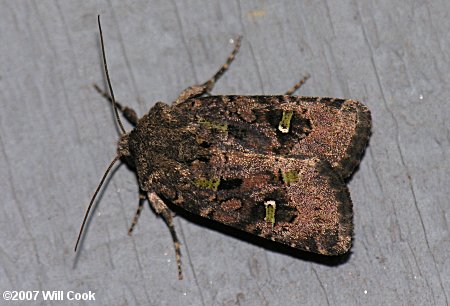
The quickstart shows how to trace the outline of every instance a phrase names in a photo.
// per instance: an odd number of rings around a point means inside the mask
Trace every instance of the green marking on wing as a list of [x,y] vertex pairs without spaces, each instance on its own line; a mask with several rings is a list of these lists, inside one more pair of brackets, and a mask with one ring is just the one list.
[[281,170],[281,174],[283,182],[287,185],[291,185],[290,184],[298,181],[299,179],[299,177],[298,172],[292,170],[288,171],[285,172]]
[[271,200],[264,202],[264,203],[266,211],[266,215],[264,219],[267,223],[271,223],[273,228],[275,222],[275,218],[276,202],[272,200]]
[[221,123],[209,121],[203,118],[199,117],[197,122],[204,126],[211,129],[215,129],[220,131],[225,132],[228,130],[228,126],[227,123]]
[[195,186],[201,188],[205,188],[213,190],[213,191],[217,191],[220,183],[220,178],[214,178],[210,179],[200,178],[201,179],[196,179],[194,183]]
[[283,133],[287,133],[289,132],[290,124],[293,114],[293,111],[283,111],[282,118],[280,122],[279,123],[278,129]]

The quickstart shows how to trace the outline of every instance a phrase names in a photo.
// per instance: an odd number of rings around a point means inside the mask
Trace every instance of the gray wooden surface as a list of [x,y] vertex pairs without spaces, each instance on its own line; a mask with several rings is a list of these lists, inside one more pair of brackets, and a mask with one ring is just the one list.
[[[440,305],[447,305],[450,297],[450,161],[450,4],[448,0],[424,1],[292,1],[184,1],[180,0],[122,1],[2,1],[0,5],[0,209],[0,290],[58,290],[96,293],[96,301],[82,303],[88,305]],[[175,223],[181,237],[185,280],[178,281],[171,237],[163,222],[146,205],[133,238],[126,234],[137,204],[136,176],[124,166],[119,167],[106,186],[91,221],[78,256],[72,251],[85,208],[108,163],[114,156],[118,135],[111,108],[91,87],[94,82],[104,85],[96,18],[99,12],[102,16],[107,53],[113,85],[118,99],[143,114],[157,101],[172,102],[183,88],[210,78],[232,49],[231,38],[244,34],[243,44],[235,62],[214,89],[214,94],[280,94],[308,72],[313,76],[301,90],[302,95],[346,97],[361,100],[372,110],[373,134],[361,166],[349,184],[354,204],[355,237],[351,255],[341,263],[277,251],[177,215]],[[40,298],[35,302],[16,302],[9,305],[48,304]]]

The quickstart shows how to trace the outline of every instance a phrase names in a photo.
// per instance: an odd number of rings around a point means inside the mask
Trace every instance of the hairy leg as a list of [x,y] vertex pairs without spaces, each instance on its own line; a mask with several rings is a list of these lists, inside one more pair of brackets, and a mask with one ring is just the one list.
[[225,72],[234,59],[240,47],[242,38],[240,35],[236,40],[234,49],[228,57],[226,61],[216,73],[208,80],[204,83],[199,85],[194,85],[187,88],[181,93],[174,103],[175,104],[183,103],[185,101],[191,98],[198,97],[208,93],[212,90],[214,86],[217,81]]

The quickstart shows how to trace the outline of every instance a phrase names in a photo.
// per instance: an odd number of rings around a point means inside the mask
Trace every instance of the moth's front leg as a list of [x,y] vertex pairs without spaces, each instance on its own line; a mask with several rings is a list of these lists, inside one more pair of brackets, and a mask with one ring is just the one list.
[[212,90],[214,86],[217,81],[225,72],[234,59],[240,47],[242,38],[240,35],[236,40],[234,49],[228,57],[226,61],[216,73],[216,74],[203,84],[198,85],[194,85],[187,88],[181,93],[174,103],[175,104],[183,103],[185,101],[191,98],[198,97],[208,93]]
[[283,94],[285,95],[289,95],[289,96],[294,94],[310,77],[309,73],[308,75],[307,73],[305,76],[292,87]]
[[170,210],[161,198],[154,192],[148,192],[147,195],[149,201],[151,205],[157,214],[161,215],[164,220],[168,226],[173,239],[176,256],[176,260],[178,267],[179,279],[183,278],[182,274],[181,263],[181,256],[180,243],[176,234],[175,228],[174,227],[172,214]]

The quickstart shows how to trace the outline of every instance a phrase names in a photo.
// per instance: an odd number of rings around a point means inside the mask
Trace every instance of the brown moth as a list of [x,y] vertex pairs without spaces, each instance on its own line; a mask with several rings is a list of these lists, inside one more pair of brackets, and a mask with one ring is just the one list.
[[[81,235],[89,211],[97,193],[113,164],[120,159],[136,170],[141,194],[146,197],[156,212],[162,216],[168,225],[174,241],[180,278],[181,274],[180,246],[173,224],[172,215],[166,204],[170,202],[193,213],[253,234],[303,250],[326,255],[338,255],[346,253],[351,247],[353,229],[352,218],[352,202],[345,182],[359,163],[369,139],[371,127],[371,117],[368,108],[358,101],[332,98],[291,96],[306,81],[305,77],[284,95],[272,96],[208,96],[215,83],[233,60],[240,46],[240,38],[236,40],[235,48],[225,63],[211,79],[200,85],[191,86],[182,92],[172,106],[159,102],[145,115],[139,119],[134,111],[115,102],[104,55],[103,39],[99,20],[99,25],[105,70],[111,95],[102,92],[113,104],[122,133],[118,145],[117,155],[106,172],[88,208],[78,239]],[[136,127],[131,131],[126,133],[119,119],[117,108]],[[129,233],[136,223],[142,207],[141,202]]]

